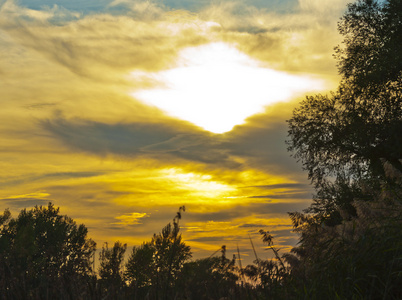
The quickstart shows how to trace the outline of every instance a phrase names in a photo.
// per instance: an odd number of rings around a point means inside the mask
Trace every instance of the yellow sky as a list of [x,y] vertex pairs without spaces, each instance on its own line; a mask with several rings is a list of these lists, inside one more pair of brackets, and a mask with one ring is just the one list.
[[0,206],[11,210],[16,215],[20,209],[52,201],[63,213],[86,225],[99,248],[103,242],[123,241],[132,246],[150,238],[172,219],[180,206],[187,206],[182,221],[184,238],[198,257],[211,254],[224,244],[233,252],[238,243],[244,256],[251,257],[250,234],[262,255],[266,255],[258,238],[258,229],[272,230],[280,247],[288,250],[295,242],[286,212],[303,209],[310,204],[312,191],[301,167],[286,151],[286,122],[297,103],[307,93],[325,92],[335,87],[338,79],[332,49],[341,41],[335,26],[347,2],[342,0],[321,2],[312,0],[289,1],[288,6],[275,9],[275,1],[265,7],[258,1],[206,1],[197,6],[182,6],[176,1],[89,1],[85,7],[61,1],[56,2],[46,1],[39,7],[36,1],[8,1],[0,1]]

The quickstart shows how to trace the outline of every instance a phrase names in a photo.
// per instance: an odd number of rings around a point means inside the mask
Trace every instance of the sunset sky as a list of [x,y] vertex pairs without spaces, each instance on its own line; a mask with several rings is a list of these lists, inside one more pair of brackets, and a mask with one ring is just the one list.
[[89,236],[98,243],[120,241],[132,246],[147,241],[174,217],[179,207],[185,204],[186,210],[181,221],[183,238],[192,248],[195,258],[209,256],[223,245],[227,246],[229,257],[239,248],[246,263],[254,259],[249,239],[251,236],[261,259],[271,256],[264,248],[258,233],[259,229],[270,230],[279,248],[288,251],[297,241],[286,212],[302,210],[310,204],[313,192],[301,165],[286,151],[287,123],[293,109],[307,94],[326,93],[337,86],[338,78],[333,48],[342,41],[337,31],[337,22],[344,12],[348,1],[342,0],[157,0],[153,1],[129,0],[30,0],[0,1],[0,209],[9,208],[15,217],[21,209],[53,202],[61,211],[89,228]]

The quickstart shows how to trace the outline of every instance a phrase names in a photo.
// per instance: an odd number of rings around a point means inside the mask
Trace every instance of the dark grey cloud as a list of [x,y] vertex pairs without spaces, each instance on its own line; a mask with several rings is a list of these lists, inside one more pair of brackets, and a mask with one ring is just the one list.
[[50,202],[53,202],[49,199],[45,199],[30,197],[23,197],[19,198],[6,198],[0,199],[0,204],[5,210],[5,208],[16,209],[31,208],[36,206],[36,205],[40,206],[41,205],[46,205]]
[[[262,229],[266,228],[266,225],[262,224],[258,224],[246,223],[247,224],[243,224],[238,227],[243,228],[255,228]],[[282,226],[286,227],[289,225],[274,225],[277,227],[282,227]]]
[[[293,177],[298,181],[307,177],[303,171],[301,166],[291,155],[288,151],[286,145],[288,126],[286,119],[291,115],[291,109],[289,109],[289,104],[280,103],[275,106],[269,107],[267,113],[250,117],[247,123],[243,125],[236,126],[232,131],[227,133],[225,141],[222,146],[229,150],[229,154],[241,157],[246,158],[249,166],[258,169],[268,172],[272,174],[289,176]],[[277,109],[279,114],[274,114]],[[287,112],[285,116],[283,110]],[[283,107],[287,105],[287,109]]]
[[55,137],[70,147],[80,151],[90,152],[99,155],[105,155],[110,154],[127,156],[131,157],[138,156],[150,156],[163,160],[167,157],[209,164],[215,164],[226,165],[229,167],[238,167],[239,164],[231,160],[229,156],[226,154],[227,150],[221,147],[220,137],[197,129],[189,125],[183,126],[169,125],[169,123],[140,123],[118,124],[108,124],[90,121],[72,121],[58,118],[60,119],[49,120],[41,122],[41,126]]
[[[272,32],[272,30],[265,28],[260,27],[251,25],[247,26],[234,26],[222,28],[219,30],[222,30],[228,32],[247,33],[252,35],[256,35],[263,34],[268,32]],[[274,41],[275,40],[271,40],[272,44]],[[266,38],[268,37],[263,37]]]
[[36,103],[32,103],[25,105],[24,104],[24,108],[31,110],[37,110],[46,109],[50,107],[51,108],[57,105],[57,103],[53,102],[38,102]]
[[205,242],[212,242],[212,243],[216,242],[220,242],[224,243],[224,241],[231,240],[239,237],[233,236],[215,236],[213,237],[205,237],[191,238],[186,240],[188,241]]
[[108,189],[105,189],[105,183],[100,182],[96,182],[90,183],[86,182],[86,183],[71,185],[55,185],[57,184],[49,185],[44,187],[49,194],[57,196],[62,195],[69,197],[69,204],[74,206],[91,207],[97,207],[108,206],[111,198],[113,198],[131,194],[128,192],[116,191],[112,191]]
[[248,208],[250,212],[258,212],[258,214],[265,215],[265,214],[269,215],[269,214],[273,215],[278,214],[286,214],[289,212],[297,211],[301,211],[308,207],[311,201],[310,200],[302,201],[296,201],[298,202],[293,201],[273,203],[266,203],[262,204],[258,203],[250,204]]
[[[246,125],[235,127],[233,131],[228,134],[226,147],[233,150],[231,152],[236,155],[252,157],[261,164],[261,162],[265,163],[274,161],[279,163],[288,161],[289,156],[285,142],[287,138],[287,131],[288,127],[284,119],[279,122],[271,122],[267,121],[260,123],[258,127]],[[269,153],[269,157],[266,156],[267,152]]]
[[[305,201],[294,201],[274,203],[251,203],[247,205],[239,205],[228,209],[224,209],[214,212],[195,213],[191,211],[191,205],[187,207],[188,209],[185,216],[185,221],[198,222],[206,222],[210,221],[219,222],[230,222],[234,219],[246,218],[252,215],[255,216],[260,216],[264,218],[275,217],[281,217],[286,216],[288,212],[301,211],[308,207],[311,201],[307,200]],[[243,228],[250,228],[251,230],[264,229],[265,225],[249,223],[242,224],[237,224]]]
[[249,186],[252,187],[264,189],[270,189],[268,190],[275,189],[306,189],[310,187],[311,186],[306,184],[300,183],[284,183],[280,184],[271,184],[267,185]]
[[53,179],[57,180],[75,178],[86,178],[99,176],[105,173],[101,171],[96,172],[55,172],[40,174],[28,175],[16,178],[10,178],[8,177],[4,178],[0,178],[0,186],[11,186],[34,182],[49,179]]
[[205,222],[209,221],[222,222],[229,221],[235,218],[239,218],[251,215],[249,210],[248,210],[247,206],[236,206],[232,208],[226,209],[221,209],[215,212],[209,212],[195,213],[191,211],[191,205],[189,205],[186,214],[188,214],[188,219],[194,222]]
[[[313,193],[313,188],[310,184],[298,183],[283,183],[279,184],[274,184],[253,186],[245,187],[246,188],[255,188],[263,190],[270,190],[275,192],[268,194],[257,195],[249,196],[249,198],[262,199],[292,199],[297,200],[308,199],[312,199]],[[281,192],[275,191],[279,189],[286,190]]]
[[295,193],[289,193],[271,194],[265,195],[251,196],[248,198],[253,198],[258,199],[262,198],[271,199],[310,199],[312,198],[312,194],[308,192],[299,192]]
[[[88,152],[103,156],[110,154],[132,157],[139,156],[148,156],[162,160],[171,159],[181,159],[187,161],[204,163],[211,166],[215,165],[240,170],[242,164],[232,158],[241,157],[245,159],[244,167],[251,167],[279,175],[293,176],[298,179],[306,177],[301,168],[287,151],[285,142],[287,130],[287,124],[283,119],[271,120],[268,115],[265,120],[262,116],[257,118],[258,126],[253,123],[238,126],[229,133],[221,135],[212,134],[202,130],[186,122],[177,121],[156,123],[145,123],[137,122],[108,124],[94,121],[76,120],[69,120],[59,117],[41,122],[40,125],[55,138],[61,141],[66,145],[75,150]],[[272,186],[272,188],[288,187],[292,189],[303,186],[292,185]],[[267,184],[264,188],[268,188]]]
[[[84,121],[70,121],[62,119],[55,119],[42,122],[42,127],[49,131],[56,137],[68,145],[79,150],[95,153],[102,155],[109,154],[132,155],[138,154],[145,151],[147,147],[165,142],[179,134],[175,129],[163,124],[142,123],[122,124],[107,124],[98,122]],[[173,149],[167,149],[168,152]]]

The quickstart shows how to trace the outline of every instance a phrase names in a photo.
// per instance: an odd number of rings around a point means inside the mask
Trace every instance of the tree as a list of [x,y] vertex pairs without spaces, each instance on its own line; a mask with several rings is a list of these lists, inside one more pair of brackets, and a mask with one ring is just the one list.
[[185,263],[177,283],[179,288],[177,289],[179,293],[178,299],[198,299],[202,300],[207,299],[221,299],[226,297],[231,299],[235,297],[236,292],[240,292],[237,284],[239,271],[235,264],[236,260],[235,254],[231,260],[226,257],[226,247],[224,244],[221,248],[221,256],[213,256]]
[[[293,117],[289,120],[289,132],[288,149],[293,152],[295,157],[303,162],[303,167],[308,171],[308,175],[318,192],[315,198],[314,212],[320,211],[324,215],[331,215],[338,206],[344,208],[353,214],[353,210],[350,205],[350,200],[339,196],[348,194],[352,197],[373,198],[362,192],[362,186],[368,184],[379,188],[382,182],[393,184],[389,177],[385,176],[383,165],[388,162],[395,168],[402,171],[402,140],[399,135],[402,130],[402,57],[401,37],[402,27],[402,0],[390,0],[382,4],[369,0],[360,0],[356,3],[348,5],[348,10],[339,24],[339,32],[344,35],[343,46],[337,47],[338,66],[342,79],[338,90],[328,95],[308,96],[293,113]],[[329,202],[327,198],[330,189],[339,191],[338,197],[334,194]]]
[[165,299],[169,299],[171,289],[182,269],[184,264],[191,256],[191,249],[182,241],[182,237],[180,233],[179,221],[181,218],[181,213],[186,209],[182,206],[173,221],[173,225],[170,223],[162,229],[162,232],[154,235],[151,241],[146,243],[139,247],[134,247],[131,255],[126,265],[126,270],[125,275],[131,286],[132,286],[142,295],[149,292],[157,299],[161,295]]
[[45,299],[56,298],[60,299],[71,298],[79,299],[89,292],[88,285],[91,281],[92,275],[92,262],[96,246],[96,243],[87,237],[87,228],[83,225],[77,225],[71,218],[59,214],[59,208],[55,208],[50,202],[47,207],[38,206],[28,211],[26,209],[22,210],[16,219],[12,218],[10,213],[7,209],[0,218],[0,293],[7,299]]
[[129,282],[131,286],[135,288],[136,290],[140,289],[144,289],[150,286],[156,282],[155,278],[156,276],[155,263],[154,259],[155,250],[153,246],[149,242],[145,243],[145,241],[141,246],[135,247],[134,245],[131,255],[128,260],[126,267],[125,275]]
[[402,174],[388,163],[385,168],[385,173],[399,182],[399,188],[370,191],[374,196],[374,201],[364,201],[354,200],[351,205],[355,208],[356,212],[355,216],[344,220],[336,225],[332,224],[328,225],[322,223],[319,216],[299,213],[291,213],[291,218],[296,230],[301,236],[298,247],[292,249],[299,259],[292,264],[293,283],[296,287],[297,294],[294,298],[323,299],[333,298],[344,299],[402,299],[401,285],[402,255],[402,204],[400,200],[402,195]]
[[127,244],[121,244],[118,240],[110,250],[106,241],[100,253],[100,266],[98,270],[98,273],[100,277],[100,282],[108,296],[114,299],[118,299],[120,291],[124,285],[124,276],[122,268],[124,261],[124,255],[126,251]]
[[389,81],[394,81],[400,76],[400,72],[402,68],[402,55],[400,46],[402,43],[402,0],[391,0],[381,3],[371,0],[360,0],[355,3],[349,4],[347,13],[343,17],[338,25],[338,30],[344,37],[343,45],[336,48],[336,56],[338,60],[339,73],[343,76],[343,80],[353,84],[355,88],[359,87],[363,88],[380,86]]
[[402,161],[402,58],[402,0],[391,0],[380,2],[369,0],[360,0],[349,6],[338,27],[344,38],[343,44],[335,49],[339,70],[342,77],[339,88],[329,95],[308,96],[293,113],[293,117],[289,121],[289,149],[301,161],[316,189],[313,204],[302,213],[294,212],[290,214],[295,231],[301,235],[299,245],[292,250],[298,259],[292,263],[292,274],[296,287],[296,298],[322,299],[326,298],[359,299],[400,299],[402,245],[401,241]]

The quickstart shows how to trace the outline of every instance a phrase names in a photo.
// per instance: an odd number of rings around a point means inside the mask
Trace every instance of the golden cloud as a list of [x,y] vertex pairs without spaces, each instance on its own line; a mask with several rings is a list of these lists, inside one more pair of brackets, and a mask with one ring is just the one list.
[[121,215],[114,218],[120,221],[119,222],[111,223],[114,224],[127,226],[130,225],[134,225],[141,224],[139,220],[145,217],[149,217],[149,214],[145,213],[141,213],[135,212],[134,213]]
[[[189,211],[186,237],[200,249],[213,249],[220,241],[221,235],[227,235],[232,244],[238,239],[246,247],[249,231],[257,225],[272,227],[281,223],[288,230],[286,210],[308,201],[298,195],[283,195],[292,187],[285,184],[305,183],[305,176],[286,152],[286,119],[295,103],[277,104],[246,120],[244,124],[223,135],[213,135],[187,123],[164,115],[160,110],[143,104],[130,96],[132,90],[148,87],[154,82],[136,81],[128,75],[135,70],[149,74],[178,66],[178,53],[187,47],[219,42],[229,43],[244,53],[260,61],[262,65],[289,73],[306,73],[334,81],[336,74],[331,50],[340,40],[336,33],[336,23],[340,10],[331,17],[322,14],[316,1],[302,1],[300,10],[288,15],[274,13],[252,7],[239,11],[239,4],[227,3],[212,5],[197,13],[180,10],[173,11],[149,2],[113,1],[111,8],[123,4],[130,6],[130,11],[122,15],[108,13],[83,15],[56,6],[41,10],[28,9],[8,0],[0,7],[0,77],[0,96],[2,103],[0,130],[0,180],[3,186],[0,196],[3,205],[13,204],[15,212],[27,203],[15,199],[51,199],[62,212],[87,225],[95,239],[104,241],[116,238],[138,244],[162,228],[173,216],[177,207],[185,204]],[[159,208],[172,212],[172,216],[163,218],[155,212]],[[260,187],[283,183],[284,190]],[[227,215],[221,220],[217,214],[208,219],[206,215],[220,213]],[[252,208],[261,211],[261,215],[251,215]],[[208,231],[215,240],[206,241]],[[206,216],[197,221],[194,215]],[[129,227],[140,222],[147,225]]]

